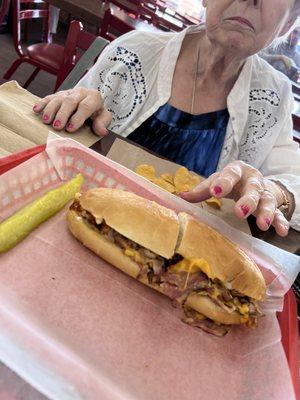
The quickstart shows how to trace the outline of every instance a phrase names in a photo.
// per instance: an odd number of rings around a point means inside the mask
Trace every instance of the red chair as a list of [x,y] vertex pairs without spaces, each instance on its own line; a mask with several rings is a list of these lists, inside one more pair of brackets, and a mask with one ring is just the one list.
[[[88,32],[83,30],[83,25],[78,21],[74,21],[71,22],[64,51],[64,57],[63,62],[59,71],[56,83],[55,92],[59,87],[59,90],[64,90],[68,85],[68,88],[73,87],[85,73],[91,64],[95,62],[97,58],[104,48],[109,42]],[[72,74],[73,76],[68,76],[78,62],[79,62]],[[64,87],[60,87],[64,81]],[[67,82],[64,80],[68,77]],[[79,52],[84,54],[80,55]]]
[[121,0],[105,0],[108,8],[110,3],[116,5],[120,10],[124,11],[131,17],[137,19],[141,19],[156,26],[160,25],[159,24],[159,17],[156,13],[158,10],[162,11],[160,7],[156,5],[156,0],[147,0],[143,1],[137,0],[127,0],[124,2]]
[[166,5],[163,3],[161,3],[156,0],[144,0],[143,2],[143,6],[153,11],[157,11],[158,10],[162,12],[165,12],[166,8]]
[[0,9],[0,27],[4,21],[5,17],[8,13],[10,2],[10,0],[2,0],[1,6]]
[[[13,33],[14,45],[19,57],[6,72],[3,78],[7,80],[9,79],[20,65],[25,62],[31,64],[36,68],[23,86],[25,89],[34,79],[40,70],[43,70],[54,75],[58,74],[60,68],[64,58],[64,47],[60,45],[51,43],[51,36],[49,30],[49,5],[45,3],[42,4],[44,8],[36,9],[38,8],[21,10],[21,5],[41,4],[41,0],[12,0],[13,14]],[[21,21],[27,21],[30,19],[36,19],[38,18],[44,19],[44,32],[45,42],[35,44],[28,46],[26,50],[23,50],[21,46]]]
[[110,41],[114,40],[118,36],[129,32],[135,29],[134,28],[121,19],[122,14],[125,14],[124,17],[131,18],[120,10],[119,13],[115,13],[113,9],[108,6],[105,12],[99,33],[100,36]]
[[147,21],[149,23],[153,24],[154,26],[158,26],[159,24],[159,18],[157,14],[156,13],[157,10],[155,9],[151,9],[147,7],[144,5],[140,5],[139,9],[139,13],[138,17],[143,20]]
[[136,18],[139,14],[139,8],[141,4],[144,4],[139,0],[126,0],[126,2],[124,2],[121,0],[105,0],[105,2],[108,6],[110,2],[111,3],[114,4],[122,10],[126,12],[132,16]]

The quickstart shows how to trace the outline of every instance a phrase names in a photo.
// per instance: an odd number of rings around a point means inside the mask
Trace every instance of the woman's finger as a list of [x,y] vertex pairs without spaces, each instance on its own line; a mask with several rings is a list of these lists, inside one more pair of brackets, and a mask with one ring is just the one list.
[[190,202],[195,203],[203,201],[209,199],[211,196],[210,192],[211,182],[220,174],[218,173],[214,173],[207,179],[203,181],[192,190],[192,191],[180,193],[180,196],[184,199]]
[[96,110],[97,110],[101,107],[101,103],[97,101],[96,97],[90,96],[86,96],[78,105],[77,110],[71,117],[67,126],[67,130],[71,132],[76,130],[80,128],[85,122],[88,118],[92,116]]
[[100,136],[104,136],[108,134],[108,132],[107,128],[110,124],[112,120],[112,114],[105,108],[104,107],[102,111],[98,111],[94,116],[93,114],[93,129],[94,133]]
[[41,117],[42,117],[42,121],[46,124],[51,124],[55,118],[56,114],[60,108],[62,104],[63,100],[63,96],[55,96],[57,97],[53,97],[45,107],[42,112]]
[[60,130],[64,129],[72,115],[77,109],[77,108],[81,101],[83,101],[86,97],[86,93],[83,91],[79,92],[74,92],[69,95],[65,96],[63,100],[60,107],[57,111],[54,119],[53,124],[54,129],[59,130]]
[[210,195],[217,197],[225,197],[231,193],[237,183],[241,180],[243,172],[241,165],[235,163],[230,164],[221,171],[218,177],[212,180],[210,190]]
[[256,211],[258,205],[262,194],[264,190],[262,179],[261,180],[259,175],[257,176],[253,176],[247,179],[246,184],[243,190],[243,194],[241,198],[236,202],[235,207],[235,211],[236,215],[240,218],[245,218]]
[[274,219],[272,224],[274,227],[278,235],[284,237],[288,235],[289,229],[289,223],[286,219],[282,213],[278,208],[275,212],[275,214]]
[[53,94],[53,95],[46,96],[46,97],[36,102],[33,106],[33,111],[38,114],[42,112],[46,106],[51,100],[57,96],[57,94]]
[[264,231],[267,231],[272,224],[275,216],[275,214],[277,207],[277,201],[275,197],[272,193],[266,191],[265,190],[261,196],[255,215],[256,215],[256,223],[259,228]]

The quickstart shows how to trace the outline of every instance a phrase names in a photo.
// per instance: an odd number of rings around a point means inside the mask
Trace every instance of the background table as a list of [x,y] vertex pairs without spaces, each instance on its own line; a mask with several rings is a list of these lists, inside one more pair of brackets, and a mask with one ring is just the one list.
[[59,8],[89,23],[98,27],[101,25],[101,21],[103,16],[103,9],[101,6],[101,2],[97,0],[44,0],[51,5]]
[[[84,21],[99,28],[101,25],[105,10],[108,5],[100,0],[52,0],[43,0],[51,5],[59,8],[70,14],[74,17]],[[155,28],[150,24],[145,23],[138,19],[136,20],[127,15],[114,5],[110,4],[109,6],[117,17],[121,19],[129,25],[138,30],[155,31],[161,31],[157,28]],[[182,23],[177,19],[166,13],[159,12],[156,14],[160,18],[175,25],[180,28],[184,27]],[[129,3],[125,0],[121,0],[124,5],[128,4],[131,9],[133,3]]]

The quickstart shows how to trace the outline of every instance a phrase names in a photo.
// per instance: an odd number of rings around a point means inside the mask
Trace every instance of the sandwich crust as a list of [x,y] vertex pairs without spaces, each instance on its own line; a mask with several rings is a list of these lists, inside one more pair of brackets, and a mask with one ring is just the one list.
[[[138,280],[147,286],[154,289],[162,294],[165,294],[163,288],[156,284],[149,284],[146,276],[139,278],[140,269],[138,264],[129,257],[127,257],[119,247],[109,241],[95,229],[73,210],[69,210],[67,216],[67,223],[70,230],[75,237],[85,246],[106,261],[119,269],[128,275]],[[209,297],[194,293],[189,296],[185,302],[185,305],[193,309],[214,321],[224,324],[240,324],[242,316],[237,311],[230,314],[213,302]]]
[[[171,210],[131,193],[118,190],[101,188],[90,190],[77,198],[83,210],[87,211],[93,215],[99,225],[103,220],[110,227],[122,235],[138,244],[167,259],[171,259],[176,253],[189,260],[205,259],[209,266],[208,274],[211,279],[217,278],[229,289],[234,289],[241,294],[256,300],[260,300],[264,298],[266,290],[264,279],[256,264],[244,252],[218,232],[185,213],[177,214]],[[95,226],[91,224],[77,211],[70,209],[67,215],[67,224],[73,235],[88,248],[109,263],[148,286],[165,295],[163,287],[156,284],[149,284],[147,276],[140,276],[141,268],[131,257],[126,256],[120,247],[106,239]],[[238,312],[229,313],[207,296],[194,292],[185,300],[185,305],[216,322],[227,325],[243,323],[244,317]]]
[[243,321],[243,316],[239,314],[239,313],[235,311],[231,313],[227,312],[215,303],[207,296],[200,295],[196,293],[192,293],[185,301],[185,305],[195,310],[201,314],[207,317],[216,322],[227,325],[240,325]]
[[174,255],[175,248],[179,232],[179,223],[177,213],[154,202],[143,198],[132,193],[115,189],[99,188],[89,190],[79,197],[81,207],[89,212],[98,220],[104,220],[109,226],[122,235],[161,256],[168,259]]
[[253,260],[249,257],[243,251],[222,235],[208,226],[198,221],[191,216],[185,213],[179,213],[180,227],[180,235],[176,249],[176,252],[185,258],[189,259],[196,258],[204,258],[209,264],[212,278],[217,278],[231,289],[234,289],[240,293],[256,300],[261,300],[265,297],[266,287],[264,279],[261,272]]
[[91,250],[100,257],[132,277],[137,278],[140,272],[140,269],[137,263],[130,258],[124,255],[122,249],[109,241],[89,224],[84,221],[84,218],[79,215],[74,210],[69,210],[67,214],[67,223],[70,230],[75,237],[85,246]]

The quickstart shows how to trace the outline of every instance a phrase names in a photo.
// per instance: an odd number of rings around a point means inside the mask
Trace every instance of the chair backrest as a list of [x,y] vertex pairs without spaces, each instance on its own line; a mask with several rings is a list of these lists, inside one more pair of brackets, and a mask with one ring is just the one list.
[[0,24],[1,26],[4,21],[5,17],[8,13],[10,2],[10,0],[2,0],[2,2],[0,8]]
[[[88,32],[83,30],[83,25],[78,21],[72,21],[69,30],[66,41],[64,52],[64,59],[58,74],[56,85],[56,90],[58,89],[63,90],[74,87],[74,86],[86,72],[88,69],[95,61],[109,42]],[[84,52],[79,59],[78,55],[78,50],[82,50]]]
[[[49,20],[50,16],[49,9],[49,4],[44,2],[40,0],[12,0],[13,20],[13,35],[14,45],[17,52],[20,56],[24,55],[21,45],[21,21],[32,19],[44,19],[44,38],[46,42],[50,42],[49,25]],[[28,7],[34,5],[39,5],[39,7],[29,8]],[[22,9],[22,5],[26,5],[24,9]]]
[[[104,14],[103,20],[100,29],[100,33],[99,31],[100,36],[110,41],[114,40],[116,37],[134,30],[134,28],[125,22],[116,15],[115,14],[112,9],[108,6]],[[122,13],[122,11],[119,12]]]

